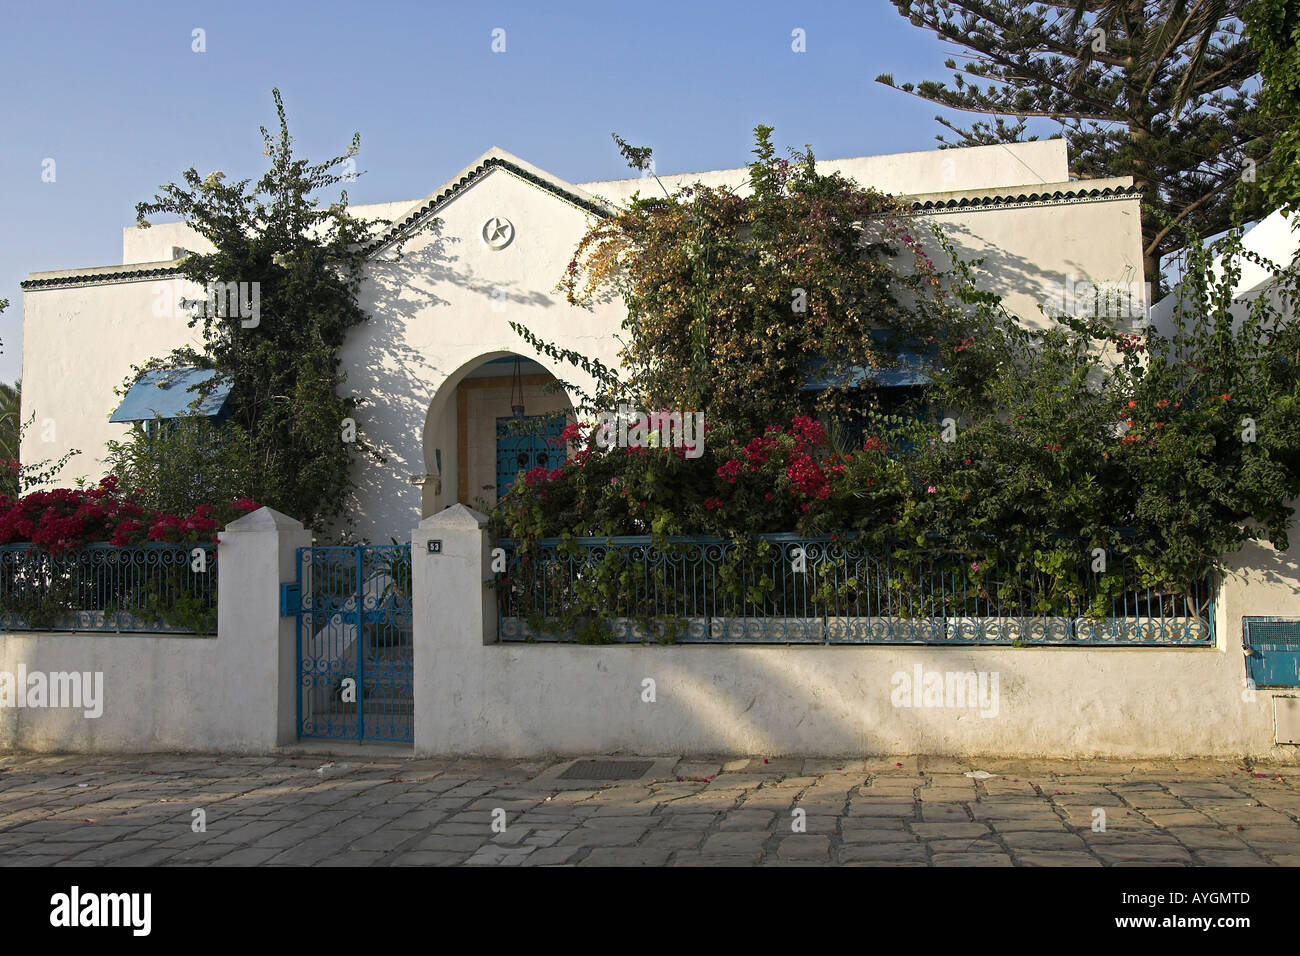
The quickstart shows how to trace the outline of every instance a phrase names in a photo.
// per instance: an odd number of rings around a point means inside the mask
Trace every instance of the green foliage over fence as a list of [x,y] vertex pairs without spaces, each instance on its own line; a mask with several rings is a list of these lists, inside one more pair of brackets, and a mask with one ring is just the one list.
[[924,548],[897,546],[879,550],[858,535],[809,537],[787,534],[749,538],[683,537],[556,538],[519,547],[507,540],[508,569],[496,579],[502,640],[556,640],[586,643],[637,642],[723,642],[1150,645],[1196,645],[1213,643],[1213,592],[1208,578],[1186,589],[1143,586],[1137,561],[1129,555],[1103,560],[1070,541],[1039,559],[1039,571],[1028,575],[1010,562],[988,564],[933,541]]

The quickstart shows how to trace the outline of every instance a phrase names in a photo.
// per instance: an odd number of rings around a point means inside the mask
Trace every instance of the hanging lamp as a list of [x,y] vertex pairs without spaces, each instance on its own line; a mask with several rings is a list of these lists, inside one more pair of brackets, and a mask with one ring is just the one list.
[[520,359],[517,355],[514,361],[514,367],[511,388],[511,404],[512,418],[517,420],[525,418],[525,408],[523,400],[523,394]]

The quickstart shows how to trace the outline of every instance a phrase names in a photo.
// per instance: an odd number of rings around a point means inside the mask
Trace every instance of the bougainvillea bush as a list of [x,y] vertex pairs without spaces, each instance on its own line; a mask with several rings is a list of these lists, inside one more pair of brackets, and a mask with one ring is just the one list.
[[[606,290],[628,302],[623,376],[597,377],[602,396],[643,408],[704,409],[707,424],[704,454],[691,458],[678,449],[596,447],[589,407],[566,434],[571,458],[561,466],[524,475],[496,509],[497,528],[526,550],[541,537],[715,535],[751,544],[760,533],[857,534],[879,553],[944,561],[978,591],[1004,587],[991,576],[1046,579],[1048,600],[1064,607],[1086,597],[1101,612],[1114,595],[1141,588],[1168,595],[1186,592],[1252,538],[1286,548],[1300,479],[1300,330],[1290,318],[1300,303],[1300,271],[1295,263],[1268,263],[1242,250],[1239,229],[1211,247],[1185,229],[1186,263],[1171,330],[1108,314],[1049,316],[1033,325],[1007,313],[974,262],[963,262],[937,227],[921,243],[911,230],[879,258],[857,223],[872,210],[898,224],[891,206],[867,202],[850,183],[816,174],[809,156],[795,170],[772,157],[761,132],[751,200],[716,191],[634,202],[629,212],[592,227],[562,283],[580,305]],[[872,352],[884,327],[934,350],[925,400],[901,418],[883,415],[872,381],[812,394],[804,388],[810,362],[826,362],[836,350],[859,366],[890,363]],[[1272,273],[1272,293],[1239,302],[1232,297],[1246,259]],[[782,296],[789,285],[802,288],[813,305],[807,314],[792,313]],[[858,405],[857,430],[839,430],[845,400]],[[913,283],[881,264],[888,254],[907,262]],[[865,246],[859,263],[848,237],[856,231]],[[607,598],[618,594],[620,578],[610,575]]]
[[120,490],[116,476],[108,476],[92,487],[32,492],[16,500],[0,494],[0,545],[29,542],[54,553],[93,543],[127,546],[151,543],[211,543],[216,541],[217,531],[227,523],[257,508],[257,504],[248,499],[220,505],[200,504],[188,515],[179,515],[146,510]]
[[809,533],[854,530],[886,538],[913,479],[905,464],[888,456],[888,441],[870,435],[860,448],[845,452],[831,448],[825,426],[807,416],[796,416],[789,423],[770,425],[748,440],[713,441],[706,424],[704,453],[692,458],[684,447],[598,448],[595,425],[570,424],[558,440],[577,450],[555,469],[533,468],[511,490],[495,511],[500,532],[524,540],[561,536],[674,535],[698,534],[728,536],[801,530]]
[[[128,612],[136,620],[199,633],[211,632],[216,622],[215,590],[205,576],[216,574],[215,553],[204,555],[196,572],[192,547],[215,543],[218,529],[259,506],[248,499],[217,505],[202,503],[188,514],[178,515],[144,508],[119,488],[117,478],[109,475],[92,487],[35,491],[15,499],[0,494],[0,545],[30,545],[28,549],[6,549],[0,562],[0,610],[19,620],[26,629],[59,626],[72,612]],[[181,553],[142,561],[140,554],[122,560],[82,550],[90,544],[120,548],[166,544],[180,546]]]
[[878,546],[939,547],[977,556],[982,567],[1009,563],[1029,574],[1074,567],[1097,547],[1139,563],[1146,584],[1174,587],[1192,585],[1250,538],[1287,546],[1292,501],[1300,492],[1300,384],[1295,373],[1300,331],[1271,314],[1267,299],[1256,299],[1249,314],[1233,318],[1229,275],[1199,291],[1189,290],[1175,336],[1117,331],[1110,324],[1074,319],[1046,329],[1026,330],[1005,317],[954,347],[995,351],[1000,357],[983,376],[954,383],[936,373],[934,406],[953,410],[948,429],[936,415],[888,425],[885,417],[852,448],[844,448],[820,422],[803,415],[748,430],[708,425],[703,455],[689,458],[681,448],[597,448],[592,427],[573,424],[564,435],[574,452],[556,469],[534,469],[497,508],[501,533],[527,541],[544,537],[642,534],[743,536],[770,532],[859,533]]
[[[854,382],[851,370],[889,364],[891,347],[952,348],[971,335],[964,312],[954,308],[940,283],[940,270],[922,242],[923,231],[902,202],[837,174],[821,175],[810,151],[780,159],[771,144],[771,127],[757,127],[747,196],[725,187],[684,186],[665,196],[634,196],[627,207],[595,223],[580,242],[558,286],[570,304],[585,307],[616,293],[625,305],[621,387],[642,406],[704,409],[721,429],[754,432],[812,410],[850,417],[879,404],[871,382]],[[812,376],[822,384],[806,393],[800,389]]]

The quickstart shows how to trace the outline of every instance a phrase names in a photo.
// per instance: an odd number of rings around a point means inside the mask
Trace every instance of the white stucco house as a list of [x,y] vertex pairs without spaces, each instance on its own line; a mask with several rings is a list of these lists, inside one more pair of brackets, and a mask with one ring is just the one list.
[[[349,391],[364,400],[355,425],[388,463],[359,459],[352,534],[372,542],[411,541],[410,610],[392,610],[377,653],[365,594],[384,581],[382,572],[366,578],[358,551],[355,591],[339,585],[339,607],[309,608],[312,533],[290,517],[263,508],[223,530],[215,640],[155,633],[20,632],[0,642],[0,671],[102,671],[112,697],[101,719],[79,719],[59,709],[0,708],[0,746],[53,751],[205,750],[268,753],[304,738],[374,739],[370,719],[404,727],[382,739],[409,741],[417,754],[539,755],[551,753],[868,754],[901,753],[1084,756],[1248,755],[1295,762],[1300,741],[1300,676],[1255,684],[1250,668],[1298,657],[1268,634],[1295,634],[1300,540],[1284,551],[1254,542],[1232,557],[1205,615],[1170,620],[1202,626],[1204,640],[1161,641],[1160,622],[1126,615],[1140,641],[1026,647],[961,641],[810,643],[774,642],[586,645],[505,640],[490,578],[491,531],[480,509],[492,504],[523,455],[559,454],[557,447],[515,444],[497,428],[522,403],[528,416],[569,409],[567,398],[544,387],[574,371],[534,356],[509,324],[516,321],[544,340],[615,365],[623,313],[617,301],[587,311],[569,306],[555,288],[591,221],[655,182],[641,178],[574,184],[493,148],[423,199],[352,207],[358,215],[393,221],[371,251],[359,297],[371,320],[354,329],[341,354]],[[854,158],[818,163],[904,200],[917,218],[942,226],[963,257],[984,257],[985,284],[1025,323],[1046,323],[1045,310],[1086,311],[1096,289],[1143,290],[1139,195],[1129,179],[1071,181],[1064,141]],[[122,437],[142,408],[114,393],[133,365],[197,340],[178,304],[203,294],[180,279],[180,260],[205,244],[182,224],[124,229],[122,264],[33,273],[24,284],[23,415],[37,417],[21,449],[27,463],[82,450],[54,480],[62,485],[103,472],[105,443]],[[900,707],[891,690],[897,674],[968,673],[1001,676],[999,705],[971,720],[966,709]],[[312,723],[344,699],[332,682],[347,673],[361,690],[338,734]],[[667,188],[698,182],[744,188],[747,168],[660,176]],[[653,708],[638,705],[646,674],[658,675],[660,696]],[[368,711],[366,674],[389,682]],[[413,236],[398,257],[394,243],[434,216],[439,224]],[[1138,325],[1148,304],[1129,302]]]
[[[1254,302],[1263,295],[1283,316],[1292,314],[1291,304],[1280,295],[1272,272],[1251,259],[1251,255],[1258,256],[1284,270],[1300,257],[1300,222],[1294,214],[1289,215],[1278,209],[1246,230],[1241,237],[1242,254],[1231,265],[1241,271],[1232,289],[1234,303],[1231,308],[1236,329],[1249,314]],[[1177,315],[1187,315],[1197,304],[1191,299],[1191,292],[1180,285],[1153,305],[1150,310],[1150,322],[1164,337],[1172,337],[1176,332]],[[1223,256],[1219,255],[1212,261],[1209,278],[1215,283],[1221,282],[1224,268]]]
[[[542,390],[553,376],[571,377],[575,370],[537,359],[508,324],[517,321],[542,338],[615,365],[622,308],[615,302],[588,311],[569,306],[555,288],[591,220],[636,192],[659,188],[649,178],[572,183],[494,147],[421,199],[352,207],[356,215],[393,220],[384,240],[374,247],[360,297],[372,320],[354,330],[341,355],[349,390],[364,400],[356,425],[388,462],[359,461],[354,534],[377,542],[403,536],[423,518],[457,501],[482,508],[496,502],[503,466],[512,475],[519,450],[498,436],[496,421],[511,415],[512,387],[519,389],[528,415],[566,410],[565,396]],[[1129,179],[1071,181],[1064,140],[841,159],[817,164],[908,201],[917,217],[941,224],[965,256],[985,256],[984,269],[1011,311],[1027,321],[1042,321],[1040,304],[1056,301],[1077,282],[1132,287],[1141,283],[1140,197]],[[100,477],[105,442],[123,437],[129,425],[109,421],[122,399],[113,392],[133,365],[197,339],[176,303],[203,294],[179,277],[178,263],[185,250],[203,251],[206,242],[181,224],[124,228],[122,263],[33,273],[24,284],[23,415],[37,417],[22,446],[23,461],[55,459],[72,448],[81,450],[56,481]],[[696,182],[744,187],[747,168],[660,176],[667,188]],[[408,242],[399,260],[392,241],[430,216],[441,224]]]

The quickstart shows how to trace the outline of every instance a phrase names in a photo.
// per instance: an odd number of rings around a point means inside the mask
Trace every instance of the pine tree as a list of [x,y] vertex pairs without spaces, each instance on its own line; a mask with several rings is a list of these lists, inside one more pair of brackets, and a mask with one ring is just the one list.
[[1263,86],[1260,103],[1264,115],[1285,125],[1266,161],[1262,163],[1258,175],[1258,183],[1264,208],[1300,209],[1300,0],[1252,0],[1243,12],[1250,42],[1259,52]]
[[[1142,235],[1145,279],[1159,286],[1161,258],[1181,245],[1178,224],[1188,224],[1207,237],[1228,228],[1233,218],[1233,190],[1247,170],[1264,161],[1282,121],[1261,115],[1258,102],[1259,53],[1243,38],[1239,14],[1249,0],[1074,0],[1062,3],[1021,4],[1007,0],[892,0],[902,16],[965,49],[960,60],[947,59],[945,66],[955,71],[952,85],[935,81],[896,84],[887,73],[876,80],[946,107],[987,116],[963,129],[941,116],[935,118],[956,135],[955,141],[937,137],[944,146],[988,145],[1039,138],[1029,134],[1029,122],[1036,117],[1059,124],[1070,150],[1072,174],[1083,179],[1131,175],[1144,196]],[[1245,216],[1269,212],[1257,190]]]

